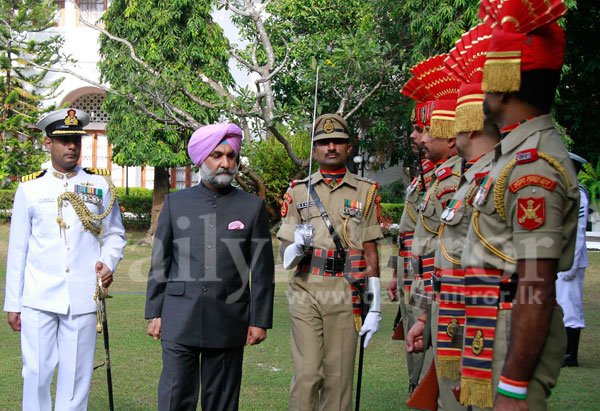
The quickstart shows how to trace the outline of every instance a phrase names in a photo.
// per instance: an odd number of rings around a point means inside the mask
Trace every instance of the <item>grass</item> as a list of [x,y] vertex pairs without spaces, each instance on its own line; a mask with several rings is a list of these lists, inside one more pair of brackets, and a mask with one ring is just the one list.
[[[150,259],[150,247],[142,245],[143,233],[131,231],[124,259],[119,266],[111,292],[114,298],[108,301],[108,309],[115,408],[119,410],[156,410],[157,398],[157,385],[161,369],[161,352],[159,343],[146,336],[146,323],[144,319],[145,285]],[[286,292],[289,275],[278,264],[276,274],[276,285],[274,313],[274,328],[268,331],[268,339],[258,346],[246,348],[245,352],[240,410],[286,410],[293,369],[289,346],[289,321]],[[579,353],[580,367],[563,369],[558,384],[549,400],[549,410],[575,409],[580,410],[597,410],[600,399],[599,382],[600,354],[598,342],[600,335],[600,253],[590,253],[590,266],[587,270],[584,299],[587,327],[583,332]],[[374,337],[365,353],[361,408],[365,410],[402,410],[407,397],[408,376],[406,372],[402,342],[391,341],[391,330],[397,307],[383,298],[383,319],[379,333]],[[5,321],[0,326],[0,345],[2,349],[0,359],[0,410],[19,410],[21,406],[21,365],[19,333],[12,332]],[[104,367],[94,372],[89,404],[89,410],[106,410],[108,406]],[[4,279],[9,226],[1,225],[0,230],[0,301],[4,299]],[[391,270],[384,266],[392,250],[392,245],[380,244],[383,286],[391,279]],[[99,335],[95,363],[100,364],[104,359],[103,340]]]

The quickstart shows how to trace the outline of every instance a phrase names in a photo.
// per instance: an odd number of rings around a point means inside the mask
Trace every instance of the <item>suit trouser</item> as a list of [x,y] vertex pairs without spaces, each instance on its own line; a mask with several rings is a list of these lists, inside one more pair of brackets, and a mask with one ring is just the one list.
[[294,365],[294,376],[291,383],[290,402],[290,410],[351,410],[354,367],[357,341],[357,334],[353,317],[350,287],[343,277],[328,277],[303,273],[294,275],[288,290],[289,306],[291,324],[291,349]]
[[[562,309],[558,306],[553,309],[549,332],[534,370],[533,377],[529,383],[527,395],[527,402],[530,410],[543,411],[547,409],[546,399],[550,396],[552,388],[556,385],[564,356],[566,345],[566,336],[562,320]],[[499,310],[498,315],[493,348],[492,371],[492,394],[495,401],[497,388],[507,353],[510,339],[511,321],[512,310]],[[472,410],[477,411],[482,409],[473,406]]]
[[158,408],[162,411],[171,410],[175,411],[196,410],[198,401],[200,379],[202,382],[202,389],[201,408],[206,411],[238,410],[241,380],[242,378],[243,346],[224,349],[204,348],[182,345],[162,339],[162,349],[163,367],[158,386]]
[[51,410],[51,399],[50,388],[55,368],[58,363],[56,390],[55,409],[59,411],[86,410],[90,390],[96,341],[96,314],[92,313],[77,315],[52,313],[23,306],[21,314],[21,344],[23,363],[23,410],[30,411],[39,410],[44,411]]

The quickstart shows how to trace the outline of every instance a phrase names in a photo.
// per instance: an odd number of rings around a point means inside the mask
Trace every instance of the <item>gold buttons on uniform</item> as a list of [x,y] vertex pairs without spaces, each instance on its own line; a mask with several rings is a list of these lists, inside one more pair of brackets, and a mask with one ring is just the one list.
[[68,273],[70,272],[70,268],[67,267],[65,271]]

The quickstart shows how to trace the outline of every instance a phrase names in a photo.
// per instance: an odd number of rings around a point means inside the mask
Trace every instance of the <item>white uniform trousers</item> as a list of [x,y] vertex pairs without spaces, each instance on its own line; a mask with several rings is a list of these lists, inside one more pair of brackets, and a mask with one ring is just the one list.
[[59,314],[23,307],[21,314],[21,345],[23,361],[23,410],[30,411],[38,410],[43,411],[51,411],[51,399],[50,388],[55,368],[58,364],[55,405],[55,411],[72,411],[86,410],[90,389],[96,341],[96,313],[90,313],[79,315]]
[[564,280],[560,275],[556,282],[557,301],[565,313],[563,319],[565,327],[572,328],[585,328],[584,312],[582,299],[583,297],[583,289],[585,274],[585,268],[580,268],[575,270],[575,277],[569,281]]

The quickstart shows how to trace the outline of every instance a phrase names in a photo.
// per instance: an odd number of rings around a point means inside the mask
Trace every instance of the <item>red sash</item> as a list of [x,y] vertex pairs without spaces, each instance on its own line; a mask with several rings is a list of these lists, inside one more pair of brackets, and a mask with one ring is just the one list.
[[462,348],[458,348],[452,347],[452,338],[453,334],[458,327],[464,327],[465,321],[465,292],[464,279],[465,271],[458,269],[443,269],[441,272],[441,288],[439,296],[439,314],[437,330],[438,376],[456,380],[460,378],[460,361],[462,352]]

